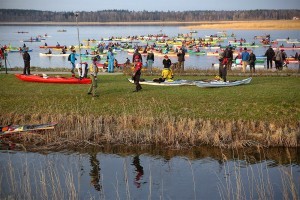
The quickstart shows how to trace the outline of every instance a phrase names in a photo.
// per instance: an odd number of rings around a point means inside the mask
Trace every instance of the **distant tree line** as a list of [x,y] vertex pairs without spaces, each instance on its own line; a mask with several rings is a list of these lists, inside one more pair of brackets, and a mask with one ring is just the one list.
[[[116,10],[106,10],[91,12],[83,11],[79,12],[78,21],[83,22],[126,22],[161,21],[192,21],[222,21],[257,20],[286,20],[291,19],[294,17],[300,17],[300,10],[249,10],[227,11],[215,11],[211,10],[203,11],[199,10],[191,11],[142,11]],[[32,10],[10,9],[0,9],[0,22],[75,22],[75,14],[72,12],[60,12],[44,11]]]

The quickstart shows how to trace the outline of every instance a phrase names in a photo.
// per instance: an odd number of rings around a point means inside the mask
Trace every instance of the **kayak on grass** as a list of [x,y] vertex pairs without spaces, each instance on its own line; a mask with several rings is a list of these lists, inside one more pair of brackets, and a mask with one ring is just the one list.
[[197,81],[195,82],[196,86],[204,88],[209,88],[214,87],[212,88],[219,87],[223,87],[236,86],[240,85],[249,84],[251,82],[252,78],[253,77],[249,77],[249,78],[241,80],[233,81],[228,81],[226,82],[218,80],[204,81]]
[[[142,80],[138,83],[145,85],[163,86],[191,86],[195,85],[195,81],[187,80],[176,80],[169,82],[170,81],[160,82],[148,81],[146,80]],[[134,83],[134,81],[130,78],[128,78],[128,81],[132,83]]]
[[52,77],[48,76],[45,74],[42,75],[44,76],[35,75],[31,75],[15,74],[16,77],[23,81],[30,82],[47,83],[51,83],[70,84],[89,84],[91,83],[91,79],[87,78],[83,78],[81,79],[74,77],[62,77],[58,76]]
[[24,132],[33,131],[45,130],[54,129],[55,125],[57,125],[57,123],[53,122],[51,123],[42,124],[26,125],[16,125],[0,126],[0,136],[3,136],[8,134]]

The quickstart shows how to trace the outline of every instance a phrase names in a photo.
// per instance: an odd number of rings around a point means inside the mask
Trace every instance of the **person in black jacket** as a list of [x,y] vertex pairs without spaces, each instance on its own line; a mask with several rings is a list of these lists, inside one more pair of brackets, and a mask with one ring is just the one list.
[[179,67],[181,72],[185,71],[184,70],[184,66],[185,56],[185,51],[182,50],[184,49],[180,48],[177,54],[178,60],[178,67]]
[[31,60],[30,56],[28,52],[28,47],[26,47],[25,50],[24,54],[23,52],[24,67],[23,71],[23,75],[30,75],[30,60]]
[[255,66],[256,56],[253,52],[252,50],[249,56],[249,61],[250,69],[251,73],[255,73]]
[[267,57],[267,69],[269,69],[269,65],[271,70],[272,68],[273,57],[275,56],[275,52],[271,46],[270,46],[268,50],[265,52],[265,56]]
[[170,59],[169,59],[167,55],[165,55],[164,58],[163,62],[164,68],[165,68],[169,69],[172,63]]

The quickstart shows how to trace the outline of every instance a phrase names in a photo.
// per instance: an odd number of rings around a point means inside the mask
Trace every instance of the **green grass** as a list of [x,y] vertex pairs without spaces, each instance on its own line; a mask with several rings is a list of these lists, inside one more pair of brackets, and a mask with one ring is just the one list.
[[[135,86],[127,81],[128,76],[119,75],[105,76],[98,76],[98,93],[100,96],[96,98],[87,95],[88,85],[48,84],[23,82],[19,80],[12,74],[0,74],[0,89],[1,93],[0,102],[0,115],[9,113],[22,114],[75,114],[86,115],[90,114],[107,116],[108,115],[146,115],[195,118],[211,119],[242,120],[257,120],[277,122],[298,122],[300,118],[300,77],[254,77],[251,83],[248,85],[224,88],[201,88],[194,86],[170,87],[161,87],[144,85],[142,91],[137,93],[133,93]],[[187,79],[196,80],[213,78],[209,76],[175,76],[179,79]],[[230,77],[229,75],[228,80],[239,80],[244,77]],[[145,79],[151,79],[155,77],[146,76]]]

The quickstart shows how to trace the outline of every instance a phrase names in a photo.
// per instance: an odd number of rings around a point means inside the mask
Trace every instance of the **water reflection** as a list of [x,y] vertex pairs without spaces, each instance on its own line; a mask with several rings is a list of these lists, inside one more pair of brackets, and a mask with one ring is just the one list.
[[[291,199],[293,194],[289,192],[285,194],[281,191],[288,191],[291,186],[299,193],[300,184],[299,180],[300,174],[300,155],[298,149],[270,148],[265,150],[258,155],[257,151],[235,150],[226,150],[218,148],[204,147],[193,149],[170,150],[157,148],[133,147],[121,148],[122,147],[105,147],[98,149],[86,149],[82,152],[71,153],[57,152],[48,152],[44,154],[6,150],[0,151],[0,199],[8,199],[13,196],[11,199],[50,199],[148,199],[186,199],[232,199],[239,192],[240,196],[235,199],[259,199],[261,195],[265,195],[265,199],[281,199],[285,195]],[[273,189],[268,191],[265,186]],[[24,194],[29,198],[22,198]]]
[[136,167],[135,172],[136,170],[136,175],[134,181],[134,185],[138,188],[140,188],[141,184],[140,180],[141,180],[144,174],[144,172],[143,168],[140,164],[140,160],[139,155],[137,155],[133,157],[133,160],[132,165],[134,165]]
[[97,158],[97,153],[95,152],[91,153],[90,154],[90,159],[89,157],[91,168],[90,172],[89,174],[91,178],[91,183],[97,191],[101,191],[102,187],[101,183],[100,182],[100,163],[98,159]]

